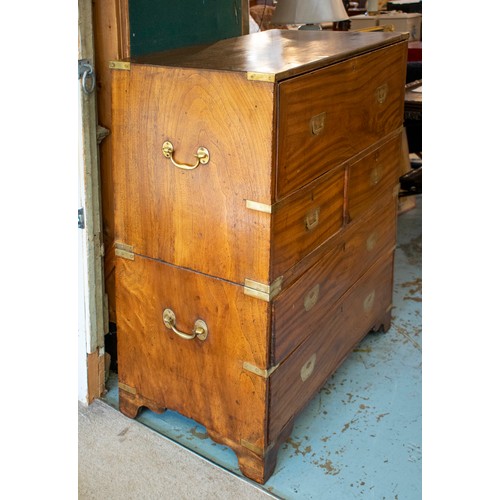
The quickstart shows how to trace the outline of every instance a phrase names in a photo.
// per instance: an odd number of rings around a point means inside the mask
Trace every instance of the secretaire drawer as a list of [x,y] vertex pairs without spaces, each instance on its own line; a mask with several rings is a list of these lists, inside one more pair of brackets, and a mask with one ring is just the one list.
[[349,291],[335,306],[331,307],[328,315],[311,337],[290,355],[270,376],[270,387],[269,440],[273,440],[287,423],[303,408],[330,375],[342,362],[347,355],[371,328],[379,328],[390,310],[392,299],[392,277],[393,253],[378,261]]
[[365,149],[402,125],[405,76],[403,61],[406,57],[406,44],[398,44],[388,49],[376,51],[279,83],[278,102],[277,194],[278,199],[295,190]]
[[398,186],[400,169],[402,159],[401,150],[401,135],[400,133],[378,148],[350,166],[347,183],[347,221],[355,220],[371,211],[382,203],[386,202],[395,196],[394,189]]
[[344,215],[345,185],[345,168],[340,168],[326,174],[319,179],[278,203],[273,207],[271,252],[272,259],[271,268],[271,281],[279,277],[322,243],[341,229],[343,225]]
[[341,236],[335,237],[328,252],[293,284],[276,297],[273,303],[273,314],[274,318],[272,334],[271,365],[277,365],[309,336],[320,330],[331,314],[331,307],[363,273],[381,257],[394,249],[396,242],[396,202],[391,202],[378,210],[371,216],[352,224]]

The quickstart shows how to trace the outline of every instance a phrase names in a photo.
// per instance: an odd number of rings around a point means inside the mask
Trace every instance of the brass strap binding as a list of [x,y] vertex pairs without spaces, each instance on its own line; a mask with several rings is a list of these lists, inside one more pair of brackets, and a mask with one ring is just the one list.
[[131,67],[131,63],[126,61],[110,61],[109,64],[109,68],[112,69],[122,70],[126,70],[130,71]]
[[133,246],[123,243],[119,242],[115,242],[115,256],[123,258],[134,261],[135,257]]
[[119,382],[118,385],[119,389],[120,389],[129,393],[133,395],[137,394],[137,392],[136,388],[130,386],[122,382]]
[[282,287],[283,277],[281,276],[274,281],[271,285],[267,285],[247,278],[245,279],[244,288],[244,294],[250,296],[269,302],[281,291]]
[[268,369],[262,369],[252,364],[247,362],[243,362],[243,369],[244,369],[256,375],[265,379],[269,378],[274,371],[279,367],[279,363],[276,365]]
[[197,168],[200,164],[207,164],[210,158],[209,151],[203,147],[199,147],[196,154],[194,155],[197,159],[197,162],[193,165],[182,164],[175,161],[173,156],[174,152],[174,147],[172,143],[168,141],[165,141],[162,146],[162,151],[164,156],[172,162],[176,167],[185,170],[193,170]]
[[271,214],[272,214],[273,210],[273,206],[271,205],[266,204],[249,200],[245,200],[246,204],[246,208],[260,212]]

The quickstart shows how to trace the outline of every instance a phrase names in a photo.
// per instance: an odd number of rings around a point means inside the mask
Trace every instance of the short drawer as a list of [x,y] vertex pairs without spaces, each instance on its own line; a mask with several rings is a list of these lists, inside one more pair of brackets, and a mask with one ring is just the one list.
[[331,314],[331,307],[365,271],[383,255],[394,249],[396,242],[396,202],[390,202],[377,211],[371,216],[349,226],[346,231],[334,239],[327,254],[273,301],[273,321],[271,360],[272,365],[278,364],[308,337],[320,330]]
[[354,163],[349,168],[347,184],[347,221],[354,221],[365,215],[395,196],[395,190],[399,182],[400,165],[402,160],[401,149],[401,135],[398,134],[375,150]]
[[380,260],[351,288],[347,295],[331,308],[329,314],[317,331],[277,368],[270,378],[269,440],[272,441],[292,418],[299,413],[357,344],[371,329],[377,329],[386,322],[392,302],[392,291],[393,253]]
[[278,121],[277,178],[276,192],[278,200],[367,148],[402,126],[404,99],[406,44],[398,44],[392,47],[362,55],[280,83],[278,94]]
[[277,278],[342,228],[344,217],[345,189],[345,168],[340,168],[326,174],[319,179],[278,203],[273,208],[271,250],[272,261],[271,270],[271,281]]

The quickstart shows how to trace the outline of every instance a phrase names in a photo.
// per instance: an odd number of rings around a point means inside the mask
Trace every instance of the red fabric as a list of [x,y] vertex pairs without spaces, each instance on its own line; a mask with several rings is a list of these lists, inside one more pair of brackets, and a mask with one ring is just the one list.
[[412,41],[414,42],[409,42],[408,47],[408,62],[421,61],[422,61],[422,42],[420,41]]

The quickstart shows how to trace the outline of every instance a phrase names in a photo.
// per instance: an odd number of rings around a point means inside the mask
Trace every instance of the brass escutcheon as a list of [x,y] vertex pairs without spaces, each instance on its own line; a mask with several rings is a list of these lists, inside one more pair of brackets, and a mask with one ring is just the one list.
[[375,247],[377,242],[378,236],[376,231],[375,231],[367,238],[366,243],[366,247],[368,251],[372,251]]
[[320,288],[320,284],[316,284],[305,296],[304,301],[304,307],[306,311],[307,312],[311,310],[317,302],[319,297]]
[[374,290],[368,294],[363,303],[363,308],[365,312],[370,312],[373,307],[375,299],[375,290]]
[[377,166],[375,166],[372,170],[370,174],[370,182],[372,186],[373,186],[379,183],[381,177],[380,168]]
[[303,382],[304,382],[310,377],[314,370],[316,361],[316,353],[314,353],[309,359],[302,367],[300,372],[300,376]]
[[375,92],[376,94],[376,99],[379,104],[383,104],[385,101],[387,97],[388,93],[388,85],[389,84],[385,83],[384,84],[378,87]]
[[323,112],[319,114],[314,116],[310,119],[310,129],[312,134],[315,135],[319,135],[323,132],[325,128],[326,112]]
[[305,218],[305,224],[306,230],[310,231],[312,230],[318,225],[319,221],[319,216],[320,208],[318,207],[308,213]]

